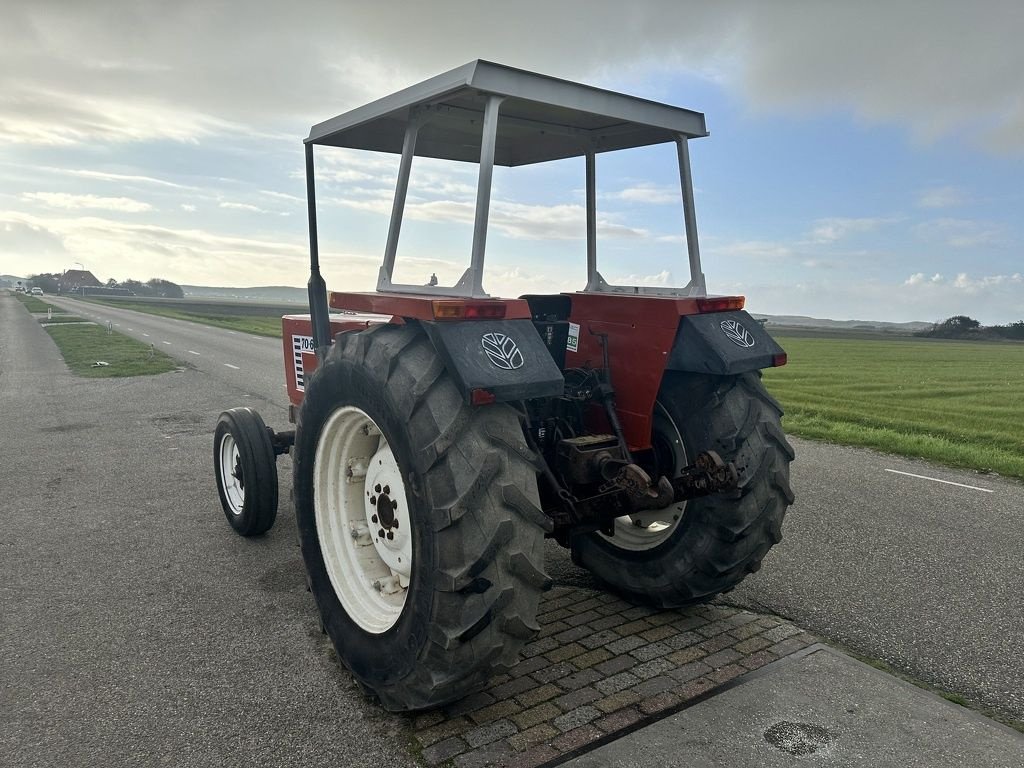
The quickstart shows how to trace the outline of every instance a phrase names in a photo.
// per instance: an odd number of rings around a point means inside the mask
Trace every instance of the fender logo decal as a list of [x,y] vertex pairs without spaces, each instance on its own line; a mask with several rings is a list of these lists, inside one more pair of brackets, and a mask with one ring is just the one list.
[[755,340],[748,330],[742,324],[735,320],[724,320],[720,323],[720,327],[725,335],[734,343],[738,346],[744,348],[749,348],[755,345]]
[[481,338],[481,346],[492,364],[503,370],[515,370],[521,368],[524,364],[524,358],[515,341],[503,333],[485,333]]

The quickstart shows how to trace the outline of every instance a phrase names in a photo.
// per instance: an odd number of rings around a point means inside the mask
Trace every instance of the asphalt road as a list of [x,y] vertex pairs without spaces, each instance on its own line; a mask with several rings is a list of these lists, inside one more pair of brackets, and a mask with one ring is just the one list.
[[[153,763],[177,762],[185,745],[223,737],[226,763],[272,764],[283,722],[303,722],[309,763],[373,764],[372,756],[400,765],[406,754],[330,663],[329,650],[316,631],[315,610],[303,588],[297,549],[280,547],[281,538],[294,536],[287,460],[281,470],[281,520],[264,542],[241,541],[220,518],[209,458],[212,428],[219,409],[251,403],[277,428],[286,426],[281,341],[64,299],[55,301],[165,350],[190,366],[180,374],[100,383],[70,378],[45,338],[13,299],[0,296],[0,428],[7,455],[2,466],[10,519],[0,535],[4,624],[30,635],[0,640],[0,654],[17,695],[36,702],[34,713],[12,723],[28,729],[75,708],[71,721],[86,736],[91,716],[107,720],[104,732],[124,734],[125,744],[100,739],[89,755],[98,759],[104,748],[128,749],[131,734],[146,733]],[[851,448],[795,441],[798,453],[792,476],[798,499],[784,525],[785,540],[767,558],[763,568],[723,601],[782,614],[814,632],[1016,718],[1024,720],[1024,622],[1020,597],[1024,485]],[[116,598],[140,600],[139,627],[108,625],[103,606]],[[553,543],[548,567],[561,583],[592,584]],[[356,722],[362,738],[348,753],[327,737],[332,722]],[[179,703],[168,714],[146,708],[145,683]],[[116,529],[117,543],[96,560],[67,543],[76,537],[91,539],[100,551]],[[86,647],[67,647],[60,623],[46,615],[71,617],[77,628],[66,642],[89,640]],[[67,675],[81,685],[58,702],[50,686]],[[982,488],[991,493],[885,471],[897,470]],[[308,638],[292,637],[297,621],[316,640],[312,657]],[[199,689],[182,670],[199,671],[206,682]],[[0,706],[0,745],[10,724]],[[226,584],[224,592],[202,593],[205,583]],[[140,656],[126,668],[123,643]],[[282,666],[294,690],[279,690]],[[29,552],[17,546],[22,539],[42,542]],[[211,646],[224,651],[211,663]],[[290,719],[277,718],[275,708],[286,710]],[[154,656],[153,641],[167,650]],[[112,421],[130,428],[111,431]],[[41,376],[48,386],[33,391]]]

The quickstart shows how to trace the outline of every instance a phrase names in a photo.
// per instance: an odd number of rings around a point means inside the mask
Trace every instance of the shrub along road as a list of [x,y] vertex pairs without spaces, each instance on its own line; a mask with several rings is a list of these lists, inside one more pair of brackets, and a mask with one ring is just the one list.
[[[770,611],[795,619],[805,629],[845,644],[857,652],[886,661],[898,669],[1019,720],[1024,718],[1024,659],[1018,646],[1024,630],[1019,594],[1019,556],[1024,528],[1024,484],[868,451],[798,440],[792,482],[798,498],[784,525],[785,540],[767,557],[763,568],[723,601]],[[125,311],[60,300],[79,314],[119,323],[118,330],[152,342],[198,369],[196,396],[213,409],[249,404],[260,408],[271,427],[286,428],[281,342]],[[561,585],[595,586],[587,575],[571,564],[561,549],[551,543],[548,567]],[[182,481],[207,483],[209,496],[195,501],[206,510],[217,508],[216,496],[204,446],[193,476]],[[291,526],[290,503],[282,496],[282,518]],[[180,418],[197,411],[184,405]],[[288,482],[287,467],[282,467],[282,483]]]

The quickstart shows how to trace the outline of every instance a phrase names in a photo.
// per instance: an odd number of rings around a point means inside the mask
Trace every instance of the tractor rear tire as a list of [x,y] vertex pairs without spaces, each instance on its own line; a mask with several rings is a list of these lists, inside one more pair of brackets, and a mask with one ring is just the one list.
[[658,512],[617,519],[613,537],[594,532],[573,538],[573,559],[614,590],[633,601],[671,608],[704,602],[735,587],[748,574],[758,570],[767,551],[781,540],[783,515],[795,499],[789,483],[789,465],[795,455],[781,428],[782,407],[767,393],[757,372],[731,377],[718,377],[668,372],[658,396],[652,438],[657,472],[670,475],[692,461],[699,450],[716,450],[724,460],[734,462],[741,474],[737,490],[673,504]]
[[259,414],[253,408],[232,408],[221,414],[215,430],[214,445],[214,464],[219,496],[228,522],[239,535],[250,537],[263,534],[273,526],[276,519],[278,500],[278,481],[275,454],[269,431]]
[[418,710],[449,703],[484,685],[496,673],[517,664],[519,648],[539,631],[535,619],[540,593],[552,583],[543,570],[544,534],[552,525],[539,507],[536,475],[516,412],[505,404],[469,407],[424,333],[413,326],[378,325],[361,332],[341,334],[308,384],[298,418],[294,460],[294,496],[301,549],[322,623],[342,663],[390,711]]

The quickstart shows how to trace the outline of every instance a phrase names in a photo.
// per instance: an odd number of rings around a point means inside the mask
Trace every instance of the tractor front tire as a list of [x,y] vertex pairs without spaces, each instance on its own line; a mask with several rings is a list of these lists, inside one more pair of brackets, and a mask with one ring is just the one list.
[[247,537],[261,535],[272,527],[276,519],[278,500],[278,483],[275,453],[268,429],[259,414],[251,408],[232,408],[222,413],[215,428],[214,447],[214,466],[219,495],[227,521],[238,534]]
[[539,631],[535,619],[540,593],[552,583],[543,570],[543,535],[551,523],[539,508],[536,476],[515,410],[505,404],[469,407],[423,332],[412,326],[378,325],[361,332],[340,334],[322,365],[310,378],[299,415],[293,456],[295,506],[302,553],[322,623],[345,667],[392,712],[441,706],[483,686],[492,675],[516,664],[521,646]]
[[593,532],[573,538],[573,559],[614,590],[633,601],[671,608],[704,602],[735,587],[748,574],[758,570],[767,551],[782,539],[782,516],[795,499],[789,483],[789,465],[795,455],[781,428],[782,407],[766,392],[758,373],[719,377],[668,372],[656,402],[652,437],[655,473],[671,476],[694,459],[698,451],[711,449],[738,467],[740,478],[738,489],[670,505],[661,510],[616,519],[613,536]]

